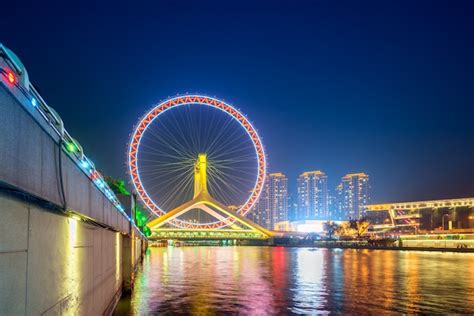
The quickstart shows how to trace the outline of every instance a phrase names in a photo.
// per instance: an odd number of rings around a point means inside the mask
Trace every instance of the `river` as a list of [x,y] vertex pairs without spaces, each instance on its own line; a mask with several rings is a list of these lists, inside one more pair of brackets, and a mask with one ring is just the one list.
[[411,313],[437,314],[456,313],[474,314],[474,254],[462,253],[377,250],[325,249],[269,247],[186,247],[150,248],[136,276],[135,287],[131,297],[122,300],[117,311],[116,315],[193,314],[242,314],[246,315],[325,314],[388,314]]

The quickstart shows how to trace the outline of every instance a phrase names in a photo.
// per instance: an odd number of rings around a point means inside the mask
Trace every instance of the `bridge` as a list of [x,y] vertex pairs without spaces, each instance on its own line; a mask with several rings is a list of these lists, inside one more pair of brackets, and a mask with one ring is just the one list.
[[[193,199],[177,207],[163,215],[149,222],[147,226],[152,230],[151,239],[177,239],[181,240],[192,239],[210,240],[219,239],[249,239],[264,240],[273,237],[274,233],[256,224],[214,199],[209,193],[207,183],[207,155],[201,152],[197,158],[194,167],[194,195]],[[195,228],[190,229],[171,227],[166,228],[166,224],[194,209],[199,209],[226,223],[228,228],[203,228],[199,229]]]
[[135,270],[142,257],[147,241],[133,220],[134,200],[132,196],[118,196],[109,188],[91,160],[86,156],[79,143],[67,131],[59,115],[46,102],[30,82],[27,71],[16,55],[0,43],[0,270],[0,315],[50,315],[55,314],[88,315],[111,314],[122,292],[131,289]]

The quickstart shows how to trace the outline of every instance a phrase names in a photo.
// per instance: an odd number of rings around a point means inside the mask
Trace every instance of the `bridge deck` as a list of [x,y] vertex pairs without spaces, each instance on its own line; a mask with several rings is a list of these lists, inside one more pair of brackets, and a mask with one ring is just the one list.
[[226,230],[194,230],[172,229],[161,229],[152,231],[152,235],[148,239],[155,240],[173,239],[184,240],[194,240],[198,239],[203,240],[224,240],[231,239],[264,240],[269,238],[269,236],[254,231],[248,230],[234,230],[230,229]]

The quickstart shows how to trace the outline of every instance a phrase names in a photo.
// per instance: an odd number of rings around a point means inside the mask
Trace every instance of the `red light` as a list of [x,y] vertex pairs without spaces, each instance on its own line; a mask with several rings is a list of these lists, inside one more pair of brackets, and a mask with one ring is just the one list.
[[98,179],[100,175],[96,170],[93,170],[91,173],[91,179],[94,180]]
[[12,72],[8,72],[7,77],[8,75],[8,81],[13,84],[14,82],[15,84],[15,77],[13,73]]

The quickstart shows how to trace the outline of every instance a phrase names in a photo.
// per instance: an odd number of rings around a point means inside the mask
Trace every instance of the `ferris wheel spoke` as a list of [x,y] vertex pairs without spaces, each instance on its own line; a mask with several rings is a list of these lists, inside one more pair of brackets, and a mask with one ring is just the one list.
[[154,180],[159,181],[157,180],[163,181],[162,179],[168,180],[168,178],[175,178],[177,177],[187,175],[186,170],[182,171],[184,172],[169,171],[163,172],[141,172],[140,174],[142,177],[145,176],[150,180]]
[[235,157],[237,158],[230,159],[225,161],[211,160],[210,163],[213,167],[220,169],[232,170],[241,169],[256,170],[257,168],[257,162],[255,159],[247,158],[243,157],[241,158]]
[[[242,193],[243,189],[238,187],[227,178],[223,176],[218,172],[217,172],[214,170],[210,170],[211,175],[210,179],[214,179],[221,182],[223,184],[230,187],[235,191],[233,192]],[[233,178],[236,179],[236,177]]]
[[[191,188],[192,177],[185,177],[187,178],[183,178],[178,181],[173,181],[172,183],[164,184],[160,186],[168,188],[167,193],[160,196],[164,197],[168,196],[174,196],[172,197],[176,198],[176,193],[181,193],[190,191],[191,190],[187,190]],[[182,200],[190,197],[188,196],[180,196],[181,201]],[[167,206],[167,201],[163,199],[163,204]],[[153,187],[156,189],[156,186]]]
[[216,156],[217,158],[225,156],[230,156],[234,155],[238,156],[238,153],[241,153],[246,151],[246,149],[245,148],[241,148],[237,147],[232,150],[230,150],[224,154],[221,154]]
[[[184,142],[182,142],[175,140],[175,139],[171,133],[169,133],[169,135],[166,140],[166,138],[157,134],[156,132],[151,131],[151,135],[155,137],[155,140],[161,141],[161,144],[163,144],[166,146],[165,148],[169,149],[175,152],[176,154],[181,155],[187,155],[188,150],[186,148],[184,144]],[[165,131],[166,130],[166,126],[163,126]]]
[[[189,141],[187,137],[186,137],[181,129],[181,124],[176,124],[176,128],[169,127],[166,123],[162,122],[159,126],[159,130],[156,128],[152,130],[152,132],[156,139],[160,140],[170,148],[176,149],[178,151],[185,152],[189,151]],[[170,123],[174,122],[173,117],[175,116],[171,115]],[[159,135],[160,131],[163,135]]]
[[[233,174],[231,173],[236,173],[236,168],[232,167],[234,166],[213,165],[209,167],[212,168],[219,172],[224,173],[224,174],[227,173]],[[253,167],[240,166],[238,169],[238,173],[240,174],[242,173],[251,174],[255,175],[255,168]]]
[[210,153],[214,151],[213,150],[214,146],[216,146],[229,126],[232,122],[232,119],[228,119],[225,123],[220,129],[218,133],[217,133],[215,137],[210,144],[208,148],[208,149]]
[[[190,151],[189,144],[193,143],[191,142],[193,141],[190,142],[189,135],[186,135],[186,134],[183,129],[183,126],[187,126],[183,120],[180,121],[175,115],[171,115],[170,120],[170,125],[173,125],[174,129],[176,135],[179,135],[180,141],[181,143],[186,145],[188,151]],[[174,133],[170,133],[170,137],[172,137]],[[194,152],[194,147],[191,151]]]
[[185,169],[192,167],[194,165],[184,162],[178,162],[180,163],[174,162],[162,162],[167,164],[165,165],[161,165],[159,164],[155,161],[151,159],[147,159],[143,161],[146,162],[151,162],[148,164],[144,164],[142,168],[143,170],[146,169],[148,170],[148,168],[151,170],[170,170],[174,169],[178,170]]
[[182,202],[185,202],[185,197],[191,197],[191,187],[192,177],[189,178],[181,180],[183,181],[178,185],[180,186],[174,186],[169,192],[169,193],[163,196],[163,200],[162,205],[160,208],[165,210],[168,211],[175,207],[171,206],[171,202],[175,199],[176,199],[176,193],[178,192],[183,194]]
[[[191,130],[191,137],[194,151],[199,151],[200,147],[200,140],[198,128],[197,128],[195,119],[191,116],[191,111],[191,107],[187,107],[186,110],[187,117],[189,126]],[[192,110],[199,110],[199,106],[198,108],[193,108]]]
[[236,168],[236,164],[232,164],[224,165],[216,164],[215,167],[216,168],[221,170],[224,171],[230,172],[236,169],[239,169],[239,172],[242,172],[255,175],[255,169],[257,169],[253,166],[237,165],[238,168]]
[[193,166],[193,164],[183,160],[179,163],[174,160],[170,160],[169,157],[156,156],[152,155],[153,157],[141,158],[139,162],[140,168],[143,171],[148,171],[171,170],[184,170]]
[[208,115],[210,116],[208,124],[204,124],[204,135],[205,145],[204,143],[205,148],[209,148],[210,147],[210,143],[209,140],[211,139],[212,131],[212,127],[215,126],[220,126],[220,123],[219,116],[216,120],[216,112],[213,108],[213,111],[207,111],[211,114]]
[[240,149],[245,150],[245,154],[248,154],[249,151],[254,151],[253,146],[243,143],[241,144],[236,144],[232,146],[227,146],[230,148],[225,148],[219,152],[214,153],[210,154],[215,158],[213,159],[219,159],[223,157],[235,157],[235,153],[233,156],[232,154],[236,149]]
[[[243,142],[243,135],[238,135],[242,133],[242,132],[237,129],[234,129],[227,137],[214,146],[216,148],[210,148],[210,152],[221,152],[227,146],[242,146]],[[241,137],[236,137],[239,136]]]
[[216,180],[217,179],[223,183],[224,183],[233,189],[234,189],[235,192],[239,192],[241,195],[243,191],[247,191],[245,189],[253,185],[244,179],[235,177],[232,177],[233,182],[229,179],[225,177],[220,176],[216,176]]
[[141,156],[143,156],[145,154],[150,154],[152,153],[165,156],[168,155],[169,155],[173,158],[178,159],[180,159],[182,155],[180,152],[179,155],[172,155],[168,152],[165,151],[161,149],[155,145],[153,146],[149,144],[141,144],[140,146],[141,152]]
[[171,158],[177,159],[181,159],[192,156],[183,148],[180,148],[180,145],[178,145],[162,142],[164,143],[154,145],[152,146],[151,144],[146,147],[147,151],[144,151],[144,153],[149,154],[154,153],[158,155],[160,155],[164,157],[168,156]]
[[232,201],[232,197],[230,197],[228,192],[222,188],[222,185],[218,183],[214,184],[216,185],[210,185],[209,189],[210,189],[213,195],[215,195],[218,200],[224,203],[224,204],[228,206],[234,204],[230,201]]
[[252,182],[245,178],[237,176],[238,175],[226,175],[224,174],[222,175],[219,174],[217,175],[225,181],[230,183],[230,185],[233,185],[233,182],[237,182],[240,184],[252,184]]
[[150,180],[160,180],[159,183],[154,184],[157,185],[161,185],[163,186],[168,183],[172,183],[174,181],[179,181],[180,179],[193,176],[193,174],[188,172],[189,173],[180,173],[176,174],[176,172],[174,177],[169,177],[167,176],[171,173],[165,173],[156,175],[149,175],[147,178]]
[[151,159],[143,159],[142,163],[143,162],[149,162],[149,164],[143,164],[142,171],[154,171],[175,170],[192,170],[194,163],[194,162],[189,163],[187,162],[179,162],[181,163],[173,162],[166,162],[166,165],[162,165],[158,164],[155,160]]
[[222,175],[216,174],[216,178],[220,179],[223,182],[233,187],[237,190],[240,190],[241,193],[247,190],[249,186],[252,186],[253,184],[252,182],[247,180],[247,179],[233,175],[233,176],[228,175],[224,176]]
[[187,169],[178,169],[174,170],[149,170],[141,171],[140,174],[141,176],[154,177],[156,177],[155,176],[164,178],[165,177],[175,177],[175,176],[187,174]]
[[169,169],[159,170],[161,169],[153,170],[142,170],[140,171],[140,175],[150,177],[157,175],[156,176],[166,177],[171,176],[183,175],[189,173],[188,168],[184,168],[180,169]]
[[228,183],[225,182],[217,178],[214,178],[214,183],[209,187],[211,187],[218,192],[217,197],[228,205],[240,205],[243,201],[242,202],[235,198],[238,196],[242,193],[234,188],[229,187]]
[[160,186],[168,188],[168,193],[162,195],[163,202],[162,203],[163,205],[167,205],[168,200],[167,196],[173,196],[178,192],[187,192],[186,188],[189,187],[190,189],[191,185],[192,176],[187,176],[189,177],[184,177],[179,179],[177,178],[167,182],[163,182],[153,185],[150,186],[150,191],[152,192],[158,187],[156,186]]

